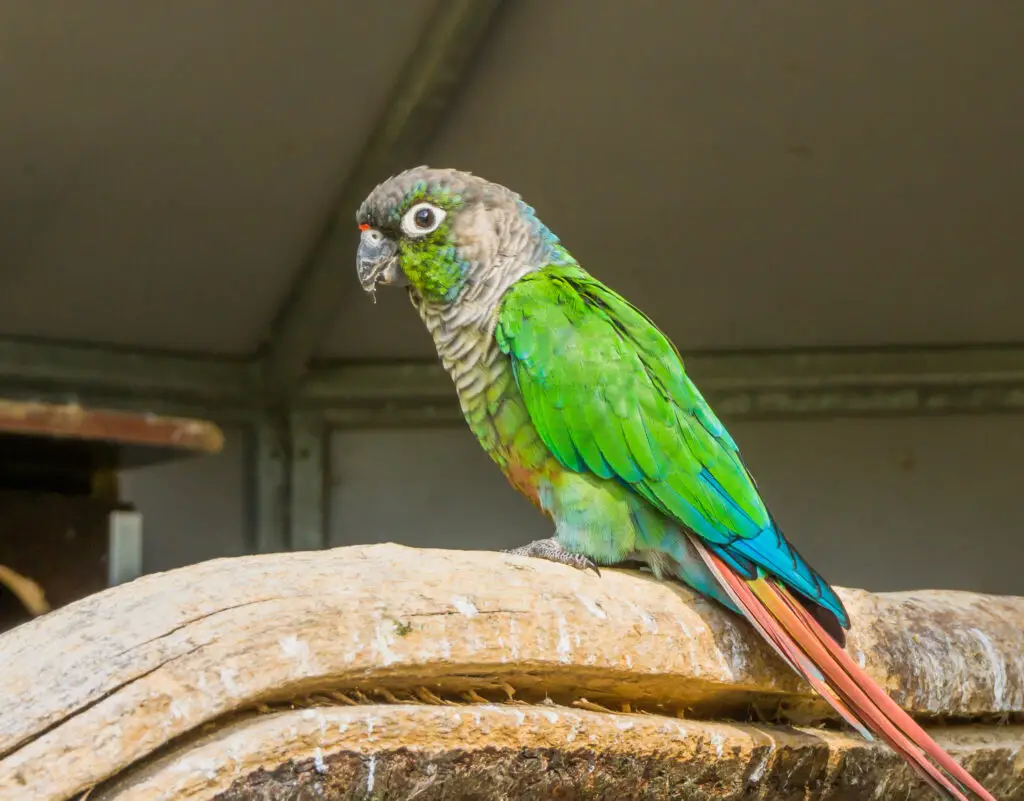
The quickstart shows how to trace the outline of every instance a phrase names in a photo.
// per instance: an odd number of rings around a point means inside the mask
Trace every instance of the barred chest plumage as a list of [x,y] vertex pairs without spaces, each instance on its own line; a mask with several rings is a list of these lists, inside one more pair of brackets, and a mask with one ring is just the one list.
[[510,282],[485,287],[488,291],[471,292],[456,304],[437,304],[426,301],[413,290],[409,297],[431,335],[442,364],[454,383],[464,417],[483,448],[499,466],[516,488],[536,502],[536,482],[532,480],[532,472],[545,469],[553,458],[544,446],[532,422],[514,378],[510,360],[499,348],[494,335],[501,297]]
[[494,337],[500,298],[481,298],[475,303],[438,304],[427,301],[413,290],[409,296],[432,338],[442,364],[452,379],[466,420],[486,450],[494,455],[505,450],[493,416],[504,394],[514,385],[508,359],[500,352]]

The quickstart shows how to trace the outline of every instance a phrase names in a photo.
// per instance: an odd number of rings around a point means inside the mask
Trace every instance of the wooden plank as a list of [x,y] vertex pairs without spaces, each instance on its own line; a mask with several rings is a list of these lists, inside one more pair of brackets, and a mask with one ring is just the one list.
[[26,402],[0,399],[0,433],[34,438],[67,439],[134,447],[131,453],[138,456],[148,448],[163,454],[167,452],[218,453],[223,446],[223,434],[217,425],[207,421],[101,409],[87,409],[75,404],[55,404],[39,402]]
[[55,492],[67,494],[90,494],[100,473],[154,464],[191,455],[215,454],[223,448],[224,436],[219,427],[207,421],[130,412],[85,408],[76,404],[57,404],[0,399],[0,488]]
[[[406,703],[413,699],[442,704],[466,722],[462,737],[484,745],[491,735],[473,717],[485,707],[517,701],[563,709],[627,709],[659,721],[776,720],[816,726],[832,716],[739,618],[677,586],[628,571],[607,570],[599,577],[555,564],[495,553],[427,550],[378,545],[217,560],[147,577],[81,600],[0,637],[0,798],[60,801],[139,765],[173,740],[179,748],[178,775],[207,770],[204,762],[190,759],[191,745],[203,732],[226,731],[236,715],[319,696],[328,702]],[[970,729],[940,722],[1011,720],[1024,713],[1024,599],[937,591],[885,594],[840,590],[855,622],[847,649],[901,706],[947,735],[970,739]],[[979,779],[1024,782],[1024,762],[997,744],[977,766]],[[871,773],[863,787],[872,791],[880,776]],[[1004,730],[1016,749],[1020,730]],[[703,750],[706,761],[717,763],[721,755]],[[616,717],[616,727],[636,720]]]

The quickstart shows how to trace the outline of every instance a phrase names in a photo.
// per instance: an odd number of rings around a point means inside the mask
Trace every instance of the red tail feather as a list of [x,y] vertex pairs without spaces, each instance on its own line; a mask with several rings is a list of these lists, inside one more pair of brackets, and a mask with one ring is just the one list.
[[723,587],[755,628],[787,663],[810,683],[849,724],[870,739],[869,731],[884,740],[931,786],[945,798],[957,801],[970,801],[963,788],[968,789],[984,801],[996,801],[966,770],[957,763],[877,685],[853,661],[791,593],[770,577],[748,580],[737,574],[722,560],[710,551],[695,537],[690,537],[696,549]]

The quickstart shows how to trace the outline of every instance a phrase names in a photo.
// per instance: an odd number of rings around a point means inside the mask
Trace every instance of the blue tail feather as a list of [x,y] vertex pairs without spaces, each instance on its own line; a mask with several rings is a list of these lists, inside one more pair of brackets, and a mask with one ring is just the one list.
[[738,539],[724,545],[712,546],[714,551],[739,573],[751,578],[755,577],[757,567],[774,576],[798,593],[833,614],[842,628],[849,628],[849,617],[839,597],[824,579],[818,575],[773,525],[754,537]]

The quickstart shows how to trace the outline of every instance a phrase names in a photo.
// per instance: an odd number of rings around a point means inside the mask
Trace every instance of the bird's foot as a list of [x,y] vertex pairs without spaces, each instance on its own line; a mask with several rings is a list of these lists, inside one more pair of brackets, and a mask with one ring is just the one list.
[[592,560],[584,555],[571,552],[566,549],[554,538],[531,541],[526,545],[511,549],[502,549],[503,553],[542,559],[570,566],[584,571],[592,570],[599,576],[601,575],[598,565]]

